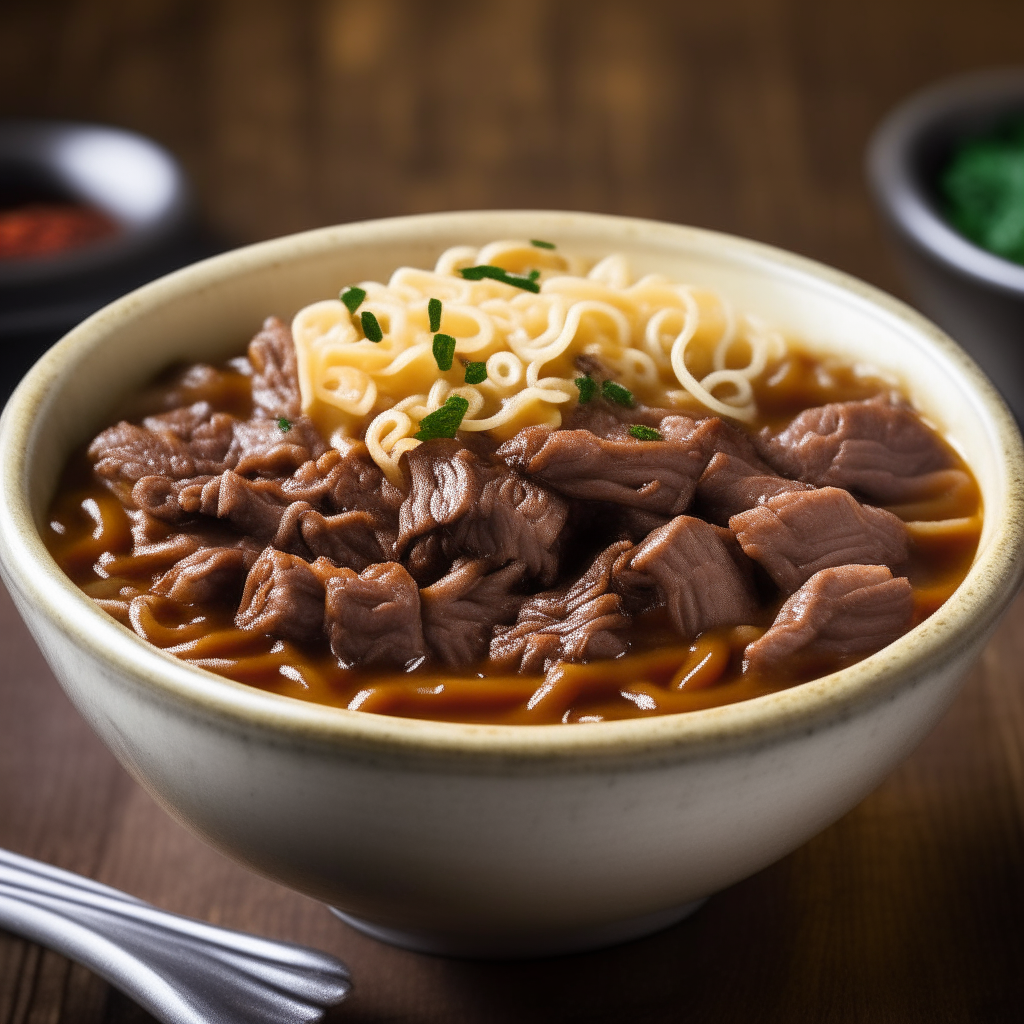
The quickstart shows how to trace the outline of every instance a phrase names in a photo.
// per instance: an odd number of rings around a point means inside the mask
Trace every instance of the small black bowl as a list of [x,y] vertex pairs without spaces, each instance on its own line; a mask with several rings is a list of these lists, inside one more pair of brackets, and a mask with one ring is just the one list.
[[164,149],[138,134],[106,126],[29,120],[0,122],[0,209],[35,203],[79,203],[96,209],[114,221],[116,232],[80,247],[50,255],[0,259],[0,401],[42,351],[83,318],[130,289],[205,254],[196,231],[190,190],[179,163]]
[[867,168],[871,188],[896,243],[897,253],[916,303],[974,357],[1005,397],[1020,423],[1024,423],[1024,267],[984,250],[955,230],[943,216],[937,181],[959,145],[966,140],[989,135],[1012,116],[1024,116],[1024,69],[1004,69],[973,74],[947,81],[910,97],[890,114],[875,132],[868,149]]

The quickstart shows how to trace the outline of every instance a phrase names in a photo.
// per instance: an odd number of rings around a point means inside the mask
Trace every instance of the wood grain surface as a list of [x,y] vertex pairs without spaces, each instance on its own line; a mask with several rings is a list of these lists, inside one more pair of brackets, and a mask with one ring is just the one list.
[[[560,207],[646,216],[742,233],[819,258],[900,294],[862,178],[863,149],[874,123],[908,91],[956,72],[1023,60],[1024,6],[1017,0],[930,2],[801,0],[414,2],[407,0],[67,0],[6,0],[0,8],[0,116],[41,116],[109,122],[146,132],[180,155],[193,179],[206,223],[228,245],[329,223],[385,215],[455,208]],[[1024,1017],[1024,598],[1016,603],[947,717],[911,758],[853,812],[784,860],[712,899],[690,920],[656,936],[600,953],[528,963],[482,964],[419,956],[376,944],[339,923],[322,906],[247,872],[208,849],[174,822],[124,773],[66,701],[4,593],[0,598],[0,845],[88,874],[174,911],[322,947],[351,964],[357,992],[331,1019],[359,1022],[679,1021],[1014,1022]],[[86,1024],[148,1020],[136,1006],[79,966],[0,931],[0,1024]]]

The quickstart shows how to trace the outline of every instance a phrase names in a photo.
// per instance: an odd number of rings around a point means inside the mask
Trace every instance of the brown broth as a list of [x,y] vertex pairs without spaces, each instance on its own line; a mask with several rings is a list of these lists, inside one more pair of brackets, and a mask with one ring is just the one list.
[[[409,672],[339,668],[325,641],[305,648],[235,627],[233,607],[178,604],[155,595],[138,604],[130,622],[127,601],[146,594],[175,559],[160,551],[133,555],[130,515],[94,475],[82,451],[70,460],[50,510],[43,538],[57,563],[82,590],[139,635],[184,661],[263,690],[331,706],[402,717],[496,724],[546,724],[633,718],[695,710],[732,703],[778,691],[860,660],[793,664],[766,679],[742,671],[742,649],[770,625],[783,599],[762,609],[758,623],[703,633],[692,643],[681,643],[662,611],[642,615],[631,652],[617,660],[561,666],[547,676],[495,674],[486,662],[461,671],[425,667]],[[912,584],[915,606],[912,627],[934,612],[959,586],[973,562],[982,526],[981,496],[970,472],[968,485],[931,501],[891,509],[908,523],[912,555],[904,573]],[[784,424],[805,407],[868,398],[891,386],[845,366],[794,350],[754,387],[762,417],[751,429]],[[203,399],[219,410],[246,417],[252,407],[248,378],[229,366],[199,379],[186,368],[170,370],[131,404],[131,419]],[[953,466],[968,469],[951,451]]]

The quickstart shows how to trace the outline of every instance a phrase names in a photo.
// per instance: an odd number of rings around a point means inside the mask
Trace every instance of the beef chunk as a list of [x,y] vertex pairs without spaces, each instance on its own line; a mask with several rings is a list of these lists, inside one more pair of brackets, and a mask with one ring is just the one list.
[[235,596],[242,590],[244,582],[258,555],[258,551],[250,544],[232,547],[202,547],[177,562],[153,585],[152,592],[169,598],[181,604],[206,603]]
[[427,644],[434,658],[446,665],[463,667],[486,658],[494,626],[513,622],[523,597],[514,593],[526,574],[526,564],[515,561],[495,571],[487,559],[459,559],[442,579],[420,591],[423,630]]
[[704,466],[700,452],[687,443],[675,441],[604,440],[586,430],[549,430],[544,427],[527,427],[501,446],[497,453],[508,464],[568,497],[621,504],[668,516],[679,515],[689,506],[697,480]]
[[767,428],[759,437],[759,446],[765,458],[783,474],[820,486],[833,486],[852,490],[875,502],[896,503],[920,497],[928,488],[927,475],[949,468],[952,463],[948,451],[909,407],[880,396],[869,400],[830,404],[806,410],[797,416],[782,432],[773,435]]
[[515,624],[508,627],[496,626],[490,648],[490,657],[498,667],[532,673],[544,670],[559,661],[586,661],[620,656],[628,646],[623,635],[631,622],[623,608],[621,597],[611,590],[612,569],[617,558],[632,546],[627,540],[608,547],[600,554],[582,577],[567,587],[534,595],[523,602]]
[[359,571],[376,562],[384,561],[393,553],[395,546],[395,533],[381,526],[371,512],[354,511],[326,517],[316,510],[304,510],[298,519],[298,532],[305,549],[315,556],[326,556],[338,565]]
[[365,510],[384,515],[393,516],[397,527],[397,514],[405,495],[387,480],[382,471],[373,461],[365,444],[355,439],[338,439],[337,462],[331,466],[329,474],[328,506],[335,512]]
[[787,479],[776,474],[758,460],[753,464],[736,455],[720,452],[712,457],[697,483],[697,496],[701,509],[712,521],[724,525],[733,516],[752,508],[773,496],[787,492],[809,490],[811,485]]
[[643,542],[619,557],[614,573],[615,587],[639,606],[654,603],[666,605],[675,628],[682,637],[689,639],[708,629],[752,621],[758,607],[752,581],[752,568],[729,531],[688,516],[678,516],[666,525],[652,532]]
[[369,566],[359,574],[349,569],[340,569],[326,581],[326,626],[332,652],[343,666],[410,668],[425,657],[426,649],[421,622],[420,596],[415,581],[399,563],[388,562]]
[[669,409],[637,405],[629,408],[605,401],[598,400],[578,404],[563,425],[566,430],[586,430],[603,439],[626,440],[630,438],[628,431],[630,425],[639,424],[661,430],[666,417],[688,421],[692,425],[694,421],[686,417],[679,417]]
[[196,457],[185,440],[170,431],[160,432],[122,421],[98,435],[89,446],[87,454],[99,476],[109,482],[130,485],[147,476],[159,476],[169,480],[181,480],[194,477],[204,472],[220,472],[219,464],[209,464]]
[[546,582],[553,580],[558,570],[557,543],[569,512],[564,500],[500,464],[488,463],[454,441],[435,440],[423,444],[404,455],[402,464],[410,481],[410,490],[399,512],[398,551],[400,555],[417,539],[433,531],[440,531],[443,552],[451,559],[464,555],[492,558],[497,564],[514,559],[525,562],[528,572]]
[[311,641],[322,635],[324,624],[324,584],[310,563],[298,556],[267,547],[253,565],[246,580],[240,605],[235,617],[235,624],[240,628],[299,643]]
[[310,420],[302,415],[290,420],[288,429],[283,431],[277,420],[258,420],[234,421],[235,442],[234,459],[229,465],[242,475],[273,478],[288,475],[305,463],[321,458],[329,449]]
[[744,671],[764,672],[794,658],[803,663],[816,658],[842,658],[870,654],[900,637],[909,627],[913,610],[912,587],[906,578],[894,578],[887,567],[879,565],[847,565],[819,570],[786,601],[769,630],[744,650]]
[[860,505],[847,491],[831,487],[778,494],[753,508],[729,519],[729,527],[735,534],[746,555],[760,563],[784,593],[792,593],[820,569],[850,564],[899,565],[908,558],[908,539],[904,524],[895,516],[881,509]]
[[290,327],[276,317],[269,317],[264,322],[262,329],[249,344],[248,357],[253,369],[252,384],[252,397],[256,415],[271,419],[283,417],[293,420],[301,414],[301,400],[298,382],[297,361]]

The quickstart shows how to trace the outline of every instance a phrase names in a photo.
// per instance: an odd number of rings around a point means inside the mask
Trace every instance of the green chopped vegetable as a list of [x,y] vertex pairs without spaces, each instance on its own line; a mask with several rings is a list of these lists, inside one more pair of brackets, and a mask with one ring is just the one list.
[[959,147],[941,176],[939,184],[945,200],[946,214],[952,225],[973,242],[999,256],[1024,264],[1024,119],[1019,118],[1006,123],[987,137],[968,141]]
[[630,436],[643,441],[658,441],[662,440],[662,436],[658,430],[645,425],[637,424],[633,424],[627,429]]
[[376,343],[380,342],[383,337],[383,333],[379,323],[375,315],[369,311],[364,311],[361,315],[361,323],[364,334],[367,340]]
[[358,287],[351,286],[345,288],[340,292],[339,297],[340,301],[347,307],[350,313],[354,315],[359,306],[364,300],[366,296],[365,290]]
[[538,239],[531,239],[530,241],[532,246],[539,248],[552,250],[556,248],[555,244],[550,242]]
[[500,267],[489,265],[479,265],[459,270],[462,276],[466,280],[480,280],[488,278],[535,293],[539,293],[540,287],[536,280],[530,276],[513,274]]
[[435,360],[440,370],[447,371],[452,367],[456,344],[456,339],[450,335],[438,333],[434,336],[432,349]]
[[575,378],[574,382],[579,391],[579,401],[583,404],[590,402],[594,398],[597,389],[597,385],[593,378],[587,375]]
[[286,432],[290,430],[292,426],[291,422],[284,416],[278,418],[277,423],[278,426],[281,431]]
[[601,386],[602,393],[605,398],[620,405],[631,408],[635,403],[633,394],[626,388],[610,380],[605,380]]
[[453,438],[457,431],[469,407],[469,401],[460,395],[449,395],[445,405],[424,417],[419,424],[419,430],[414,436],[417,440],[424,441],[436,438]]
[[465,367],[465,383],[474,385],[482,382],[487,379],[487,371],[485,362],[468,362]]
[[440,327],[442,312],[442,304],[440,300],[435,298],[430,298],[428,302],[428,306],[429,328],[432,333],[440,331]]
[[535,282],[539,279],[540,275],[540,270],[534,269],[529,272],[528,276],[529,280]]

